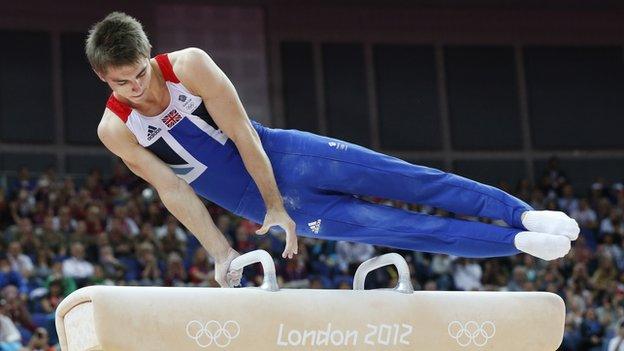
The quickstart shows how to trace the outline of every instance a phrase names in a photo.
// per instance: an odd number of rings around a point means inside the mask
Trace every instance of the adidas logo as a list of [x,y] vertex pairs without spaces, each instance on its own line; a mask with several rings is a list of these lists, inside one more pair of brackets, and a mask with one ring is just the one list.
[[320,230],[321,220],[322,219],[318,219],[318,220],[308,223],[308,225],[311,230],[314,234],[318,234],[319,230]]
[[344,143],[339,143],[331,141],[327,144],[332,148],[334,148],[338,150],[344,151],[348,149],[348,145]]
[[150,141],[163,129],[159,128],[149,125],[151,126],[148,126],[147,136],[147,140]]

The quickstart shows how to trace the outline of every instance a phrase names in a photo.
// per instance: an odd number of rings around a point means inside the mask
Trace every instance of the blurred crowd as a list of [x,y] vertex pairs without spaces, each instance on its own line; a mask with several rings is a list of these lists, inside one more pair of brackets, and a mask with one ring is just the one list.
[[[121,163],[115,166],[111,176],[104,178],[97,169],[82,179],[58,176],[51,167],[35,176],[24,166],[15,177],[4,177],[4,184],[0,188],[0,350],[54,350],[57,339],[54,324],[54,311],[63,298],[78,288],[94,284],[216,287],[213,262],[195,238],[166,210],[153,189],[132,174]],[[567,310],[564,341],[560,350],[624,350],[624,221],[624,188],[621,183],[609,184],[599,178],[587,189],[576,189],[553,157],[535,186],[525,179],[513,185],[502,181],[498,186],[524,200],[536,209],[562,210],[576,219],[581,227],[581,235],[566,258],[548,262],[523,254],[510,257],[479,260],[416,252],[391,250],[358,243],[323,241],[300,237],[299,255],[288,261],[279,257],[284,247],[283,234],[276,231],[264,236],[253,235],[258,225],[234,216],[207,202],[206,206],[218,227],[227,237],[235,249],[242,253],[262,248],[274,256],[280,286],[294,288],[331,289],[351,289],[354,270],[364,260],[390,251],[402,253],[410,266],[414,288],[426,290],[549,291],[565,299]],[[489,222],[481,218],[470,218],[429,207],[379,199],[367,199],[382,204],[433,215]],[[367,281],[367,288],[394,287],[398,278],[393,268],[375,270]],[[245,269],[243,285],[259,285],[262,279],[261,266],[255,265]]]

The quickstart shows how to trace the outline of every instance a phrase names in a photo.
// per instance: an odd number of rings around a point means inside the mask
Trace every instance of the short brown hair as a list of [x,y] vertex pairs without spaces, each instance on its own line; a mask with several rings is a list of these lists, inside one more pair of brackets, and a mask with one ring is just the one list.
[[141,58],[150,56],[151,45],[144,31],[141,23],[133,17],[121,12],[112,12],[101,21],[93,25],[86,40],[85,51],[87,58],[93,69],[99,72],[106,72],[107,68],[112,67],[118,67],[137,63]]

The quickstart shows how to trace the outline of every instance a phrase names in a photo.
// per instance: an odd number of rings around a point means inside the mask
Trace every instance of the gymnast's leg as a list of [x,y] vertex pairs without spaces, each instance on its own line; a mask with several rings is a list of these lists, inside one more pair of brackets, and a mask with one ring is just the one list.
[[[503,227],[476,222],[426,215],[368,202],[350,195],[307,188],[294,184],[282,183],[280,187],[286,208],[297,225],[297,234],[320,239],[354,241],[402,249],[455,255],[465,257],[493,257],[513,255],[521,251],[546,260],[552,260],[563,256],[570,250],[570,241],[567,237],[547,234],[538,235],[514,228]],[[260,223],[265,212],[263,200],[255,185],[251,184],[237,213],[242,216]],[[518,245],[518,238],[528,237],[528,244]]]
[[430,168],[416,165],[349,143],[304,132],[292,130],[267,129],[263,142],[263,146],[269,155],[277,175],[291,182],[297,182],[323,190],[335,191],[347,194],[375,196],[442,208],[455,213],[503,220],[511,226],[519,229],[563,235],[574,240],[578,234],[578,224],[563,213],[549,213],[549,211],[534,211],[529,205],[499,189],[456,175]]

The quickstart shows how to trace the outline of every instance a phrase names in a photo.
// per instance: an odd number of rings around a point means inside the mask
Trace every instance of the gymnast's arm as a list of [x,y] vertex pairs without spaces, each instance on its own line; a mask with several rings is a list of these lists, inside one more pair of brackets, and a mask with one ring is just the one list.
[[286,247],[281,256],[291,258],[297,253],[297,243],[295,223],[290,217],[284,208],[282,197],[277,186],[271,163],[262,146],[259,136],[249,120],[242,104],[233,85],[227,77],[208,55],[200,49],[190,48],[178,52],[178,56],[173,64],[175,73],[184,85],[193,92],[202,97],[208,111],[219,127],[235,144],[242,158],[246,168],[258,187],[266,205],[267,211],[263,225],[257,233],[262,234],[266,233],[271,226],[276,225],[282,227],[286,232]]
[[215,262],[222,267],[215,272],[215,278],[221,286],[234,285],[237,272],[232,273],[234,277],[226,276],[231,260],[239,255],[230,246],[227,240],[214,223],[206,208],[190,186],[176,175],[167,165],[155,156],[148,150],[139,145],[135,138],[122,121],[111,111],[107,108],[97,130],[100,139],[109,150],[121,158],[130,170],[153,186],[157,191],[166,208],[197,237],[210,254],[215,258]]

